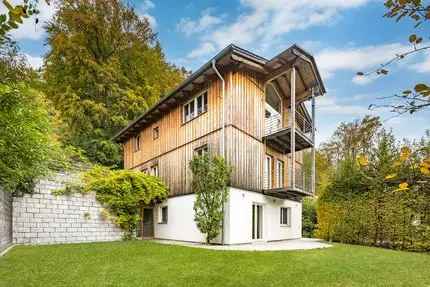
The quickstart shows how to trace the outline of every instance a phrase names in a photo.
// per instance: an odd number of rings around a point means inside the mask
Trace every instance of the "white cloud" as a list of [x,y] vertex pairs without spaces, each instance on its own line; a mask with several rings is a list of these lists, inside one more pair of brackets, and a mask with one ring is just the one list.
[[207,43],[203,43],[199,48],[193,50],[188,54],[187,58],[193,59],[194,58],[198,58],[202,56],[210,54],[216,51],[216,49],[214,45],[212,43],[206,42]]
[[[324,0],[320,1],[310,0],[241,0],[245,12],[238,16],[236,20],[232,23],[218,26],[211,32],[201,38],[201,43],[195,50],[202,51],[202,47],[211,45],[217,49],[220,49],[231,43],[246,46],[253,44],[255,49],[269,48],[271,43],[275,44],[277,39],[282,35],[291,31],[296,30],[304,29],[312,26],[326,24],[334,20],[341,10],[357,7],[366,3],[371,0]],[[192,59],[194,55],[202,56],[205,54],[192,52],[187,56]]]
[[211,9],[206,9],[202,11],[199,19],[195,20],[191,20],[190,18],[182,18],[177,25],[177,29],[181,32],[188,36],[206,31],[211,28],[221,23],[222,21],[222,17],[215,16],[211,14]]
[[427,52],[424,57],[423,61],[422,61],[411,66],[411,68],[417,72],[422,73],[429,73],[430,71],[430,53],[428,52]]
[[[321,73],[325,79],[330,78],[334,72],[342,70],[343,71],[353,71],[351,72],[366,71],[373,68],[393,58],[396,53],[404,52],[410,49],[410,45],[404,45],[397,43],[387,44],[376,46],[353,47],[338,49],[326,49],[316,55],[316,59]],[[355,77],[352,81],[358,84],[365,84],[370,82],[376,78],[372,76],[373,77]]]
[[338,103],[335,97],[327,95],[319,98],[316,105],[316,108],[319,114],[328,115],[333,115],[337,116],[344,115],[363,116],[363,115],[371,113],[368,108],[360,105],[342,104]]
[[[32,40],[39,40],[46,34],[43,27],[46,22],[51,19],[54,14],[56,10],[55,3],[47,4],[46,1],[39,1],[38,9],[41,10],[39,14],[23,20],[23,24],[19,25],[18,29],[15,29],[10,33],[13,38],[17,40],[29,39]],[[4,14],[7,10],[4,4],[0,4],[0,14]],[[14,0],[9,2],[15,5],[18,4],[22,4],[22,1]],[[39,23],[36,26],[35,21],[36,17],[39,19]]]
[[155,4],[150,0],[144,0],[137,10],[138,15],[147,19],[152,29],[154,30],[156,29],[158,24],[156,18],[148,12],[151,10],[154,8],[155,8]]
[[36,56],[32,56],[28,54],[24,54],[24,55],[26,58],[28,63],[32,68],[37,69],[41,68],[43,64],[43,58],[41,57]]

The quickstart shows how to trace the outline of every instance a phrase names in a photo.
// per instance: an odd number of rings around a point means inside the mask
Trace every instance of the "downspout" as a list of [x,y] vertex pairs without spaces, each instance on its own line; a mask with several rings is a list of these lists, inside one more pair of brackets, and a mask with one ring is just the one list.
[[[225,81],[224,79],[218,70],[216,66],[216,61],[214,58],[212,61],[212,67],[215,72],[221,81],[222,83],[222,105],[221,110],[222,108],[221,117],[221,142],[220,153],[224,159],[226,159],[225,152]],[[221,241],[221,244],[224,245],[224,229],[225,225],[224,206],[224,201],[222,204],[223,219],[222,217]]]

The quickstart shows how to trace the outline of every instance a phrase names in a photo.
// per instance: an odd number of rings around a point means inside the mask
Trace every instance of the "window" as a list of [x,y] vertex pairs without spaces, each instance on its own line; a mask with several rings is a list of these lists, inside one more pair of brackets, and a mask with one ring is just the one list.
[[183,106],[183,121],[184,123],[189,121],[193,119],[203,113],[207,111],[208,99],[208,93],[209,92],[205,91],[199,95],[191,100]]
[[150,174],[154,176],[158,176],[157,177],[159,176],[159,172],[158,165],[154,165],[151,167],[151,171]]
[[161,206],[160,208],[159,206],[158,223],[161,224],[167,224],[168,220],[168,206]]
[[208,153],[208,146],[207,144],[202,146],[201,146],[197,148],[193,151],[196,153],[194,154],[198,156],[202,156]]
[[264,166],[264,185],[265,189],[271,189],[272,187],[272,158],[270,155],[266,155]]
[[133,139],[133,151],[136,152],[140,150],[140,136],[138,135],[139,136],[135,136]]
[[277,160],[276,167],[276,187],[279,188],[283,187],[284,185],[284,173],[285,171],[284,166],[284,162],[280,160]]
[[280,210],[280,223],[281,225],[285,225],[290,226],[291,208],[283,207],[281,207]]
[[153,138],[154,140],[159,138],[159,127],[155,127],[154,129],[153,127]]
[[144,168],[142,171],[143,173],[148,174],[148,168]]

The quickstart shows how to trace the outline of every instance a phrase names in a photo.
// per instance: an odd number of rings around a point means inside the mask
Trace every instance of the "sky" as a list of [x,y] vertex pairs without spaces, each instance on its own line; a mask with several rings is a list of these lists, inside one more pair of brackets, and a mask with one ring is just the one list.
[[[216,1],[128,0],[141,17],[147,17],[152,27],[156,32],[169,62],[194,71],[229,44],[233,43],[269,59],[295,43],[314,55],[328,93],[316,100],[317,143],[325,142],[330,137],[340,122],[347,122],[361,118],[367,114],[380,116],[385,127],[392,130],[397,138],[417,139],[423,136],[426,129],[430,129],[430,110],[410,115],[399,116],[382,108],[370,111],[369,104],[384,104],[384,98],[411,88],[418,82],[429,82],[430,70],[430,53],[417,54],[391,66],[387,76],[356,77],[357,71],[370,71],[390,59],[397,53],[411,49],[407,39],[411,33],[421,33],[426,36],[430,35],[429,23],[415,30],[413,22],[407,21],[397,22],[383,17],[385,10],[382,0],[246,0]],[[29,19],[12,34],[27,57],[30,64],[39,68],[43,62],[43,56],[49,49],[45,43],[46,35],[41,24],[34,26],[34,20]],[[41,23],[50,19],[55,12],[55,8],[40,1]],[[5,8],[0,5],[0,13]]]

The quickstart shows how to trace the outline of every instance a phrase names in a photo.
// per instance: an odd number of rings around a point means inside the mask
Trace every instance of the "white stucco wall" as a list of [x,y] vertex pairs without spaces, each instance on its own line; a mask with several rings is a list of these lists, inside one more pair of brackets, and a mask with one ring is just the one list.
[[[269,241],[289,239],[300,238],[302,226],[302,203],[293,201],[280,199],[264,195],[259,193],[242,190],[234,188],[230,188],[230,194],[228,203],[226,205],[226,225],[224,238],[226,244],[236,244],[252,242],[252,203],[262,204],[263,208],[263,241]],[[291,207],[291,222],[290,226],[281,226],[280,221],[280,207]]]
[[[194,220],[194,212],[193,207],[195,199],[194,193],[189,195],[179,196],[167,199],[166,201],[161,204],[155,206],[154,211],[154,238],[186,241],[199,242],[203,242],[205,237],[198,229]],[[168,205],[168,222],[165,224],[158,223],[158,218],[159,216],[158,207]]]
[[[302,203],[293,201],[279,199],[272,197],[266,196],[260,193],[247,191],[234,188],[230,188],[230,194],[229,199],[225,206],[225,230],[224,238],[225,244],[239,244],[252,242],[252,204],[257,203],[263,205],[263,241],[267,241],[300,238],[301,234]],[[198,229],[194,220],[194,213],[193,206],[195,199],[195,194],[187,195],[170,198],[161,204],[155,206],[154,211],[154,238],[184,241],[199,242],[204,242],[205,238]],[[281,226],[280,221],[280,207],[291,207],[291,226]],[[168,220],[167,224],[158,224],[159,207],[168,205]],[[220,238],[213,241],[220,243]]]

